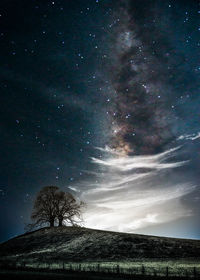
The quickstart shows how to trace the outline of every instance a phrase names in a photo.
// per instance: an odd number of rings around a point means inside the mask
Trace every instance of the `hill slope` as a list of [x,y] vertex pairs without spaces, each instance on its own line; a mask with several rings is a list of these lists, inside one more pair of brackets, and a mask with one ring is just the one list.
[[54,260],[77,261],[82,261],[121,260],[131,260],[141,258],[200,258],[200,240],[193,240],[169,238],[132,234],[105,231],[95,230],[85,228],[69,227],[45,228],[26,234],[17,237],[0,244],[0,260],[10,259],[15,260],[20,259],[36,261]]

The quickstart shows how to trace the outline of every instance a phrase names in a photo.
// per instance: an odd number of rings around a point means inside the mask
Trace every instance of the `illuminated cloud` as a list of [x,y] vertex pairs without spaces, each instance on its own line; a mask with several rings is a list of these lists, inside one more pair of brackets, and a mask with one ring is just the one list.
[[196,133],[198,134],[194,134],[182,135],[178,137],[178,140],[192,140],[192,141],[197,139],[200,138],[200,132]]
[[171,160],[178,151],[179,147],[156,155],[138,156],[120,156],[108,148],[104,149],[100,148],[101,151],[108,153],[108,156],[103,159],[92,158],[92,162],[99,165],[99,170],[103,171],[98,173],[97,180],[84,183],[89,188],[81,194],[81,199],[87,203],[87,208],[84,214],[85,226],[95,228],[120,231],[133,232],[138,229],[175,220],[181,217],[191,215],[191,211],[184,206],[181,202],[182,198],[194,190],[195,186],[186,182],[182,183],[174,181],[170,174],[173,169],[182,167],[187,162],[171,162]]

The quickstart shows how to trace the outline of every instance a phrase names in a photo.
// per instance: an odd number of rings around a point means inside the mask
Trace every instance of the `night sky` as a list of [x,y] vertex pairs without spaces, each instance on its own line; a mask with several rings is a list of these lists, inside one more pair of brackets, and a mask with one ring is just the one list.
[[143,0],[120,1],[102,0],[49,0],[0,0],[0,53],[1,125],[0,214],[0,240],[4,240],[24,232],[24,224],[28,223],[34,198],[41,187],[48,185],[56,185],[66,191],[70,191],[88,204],[84,214],[85,226],[102,229],[177,237],[200,238],[200,108],[199,80],[200,76],[200,58],[199,54],[200,42],[200,3],[196,0]]

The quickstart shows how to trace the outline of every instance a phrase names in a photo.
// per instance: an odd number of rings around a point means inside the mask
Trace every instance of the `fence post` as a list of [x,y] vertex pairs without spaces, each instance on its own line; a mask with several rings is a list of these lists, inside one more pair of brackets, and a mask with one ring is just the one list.
[[144,265],[142,265],[142,269],[141,272],[142,270],[142,275],[145,275],[145,269]]
[[166,277],[170,276],[169,275],[169,267],[167,265],[166,270]]
[[157,276],[157,273],[155,268],[154,267],[153,272],[154,276]]
[[97,271],[100,272],[100,264],[98,264],[97,267]]
[[196,271],[196,266],[195,268],[194,266],[193,271],[194,278],[196,278],[196,274],[197,276]]
[[120,268],[118,264],[117,266],[117,274],[121,273],[120,272]]

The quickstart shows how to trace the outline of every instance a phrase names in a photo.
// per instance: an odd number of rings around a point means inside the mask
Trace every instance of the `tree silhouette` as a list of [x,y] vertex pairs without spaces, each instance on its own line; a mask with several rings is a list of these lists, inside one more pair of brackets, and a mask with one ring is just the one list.
[[56,217],[58,221],[58,225],[61,226],[65,223],[76,225],[80,222],[82,221],[81,216],[82,209],[85,205],[82,201],[78,203],[72,194],[61,191],[57,193],[56,213]]
[[73,195],[67,192],[62,191],[56,186],[44,186],[39,192],[35,200],[31,217],[32,223],[25,227],[30,230],[36,227],[40,227],[47,224],[51,227],[55,227],[55,221],[60,227],[64,224],[76,225],[82,221],[81,216],[82,209],[85,204],[83,202],[79,202],[75,199]]
[[34,221],[33,226],[39,226],[39,227],[45,224],[49,223],[49,226],[52,227],[54,226],[54,222],[56,217],[55,208],[55,204],[57,199],[57,195],[56,194],[59,190],[60,189],[56,186],[46,186],[41,189],[38,194],[35,200],[32,213],[31,218]]

